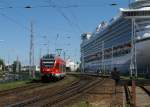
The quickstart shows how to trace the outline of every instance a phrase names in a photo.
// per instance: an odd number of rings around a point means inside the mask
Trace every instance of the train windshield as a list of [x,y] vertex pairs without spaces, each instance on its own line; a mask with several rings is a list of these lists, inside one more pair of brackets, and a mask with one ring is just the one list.
[[54,65],[55,60],[43,60],[42,62],[42,66],[50,68],[52,68]]

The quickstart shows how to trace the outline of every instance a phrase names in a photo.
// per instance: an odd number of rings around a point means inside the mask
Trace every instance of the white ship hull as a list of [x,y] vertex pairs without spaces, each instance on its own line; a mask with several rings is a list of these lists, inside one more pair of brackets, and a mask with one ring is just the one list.
[[[121,72],[125,73],[126,72],[128,73],[130,70],[131,54],[132,53],[128,54],[127,54],[123,56],[109,59],[104,60],[103,64],[100,60],[100,63],[99,61],[95,61],[88,63],[85,64],[85,69],[89,72],[97,72],[97,69],[102,69],[102,67],[107,71],[111,71],[114,67],[118,67],[116,68]],[[139,41],[140,42],[136,43],[136,51],[137,67],[138,67],[137,70],[139,73],[145,72],[149,70],[150,70],[150,38],[147,38],[147,39]]]

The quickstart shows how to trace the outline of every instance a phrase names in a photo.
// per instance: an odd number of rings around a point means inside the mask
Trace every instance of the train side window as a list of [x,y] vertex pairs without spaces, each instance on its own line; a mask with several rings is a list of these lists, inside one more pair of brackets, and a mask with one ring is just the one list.
[[62,72],[62,65],[60,65],[60,72]]
[[56,69],[59,69],[59,63],[56,64]]

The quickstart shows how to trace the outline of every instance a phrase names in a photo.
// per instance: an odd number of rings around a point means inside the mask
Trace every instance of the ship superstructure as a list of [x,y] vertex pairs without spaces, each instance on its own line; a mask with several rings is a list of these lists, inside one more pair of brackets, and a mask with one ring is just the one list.
[[81,36],[82,40],[81,47],[81,54],[82,70],[85,71],[90,72],[111,71],[116,66],[118,70],[122,72],[129,72],[130,70],[131,56],[131,50],[132,46],[131,42],[133,30],[132,20],[130,19],[134,18],[135,24],[134,23],[135,34],[135,38],[136,44],[135,42],[136,63],[137,71],[140,72],[146,72],[150,70],[150,18],[150,1],[148,0],[137,0],[131,4],[130,3],[129,8],[125,9],[121,8],[120,10],[120,14],[116,17],[112,19],[108,23],[104,21],[97,27],[95,32],[91,33],[83,33]]

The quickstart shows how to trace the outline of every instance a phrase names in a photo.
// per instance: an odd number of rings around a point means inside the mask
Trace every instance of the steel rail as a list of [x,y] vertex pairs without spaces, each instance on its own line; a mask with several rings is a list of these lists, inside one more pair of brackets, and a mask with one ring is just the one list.
[[14,88],[12,89],[1,91],[0,92],[0,96],[3,96],[14,93],[20,93],[34,88],[45,86],[47,86],[47,84],[32,84],[24,86]]
[[144,86],[140,86],[140,87],[144,92],[150,96],[150,90],[146,89]]
[[[39,95],[30,99],[25,100],[20,102],[15,103],[15,104],[8,105],[7,107],[12,107],[29,106],[33,105],[40,106],[58,105],[60,103],[66,100],[68,100],[76,96],[82,95],[81,94],[86,92],[91,89],[98,83],[101,82],[102,84],[105,79],[100,79],[92,80],[94,79],[89,79],[85,78],[87,79],[83,79],[74,83],[67,87],[61,90],[60,90],[57,92],[50,95]],[[51,91],[50,89],[49,91]]]

